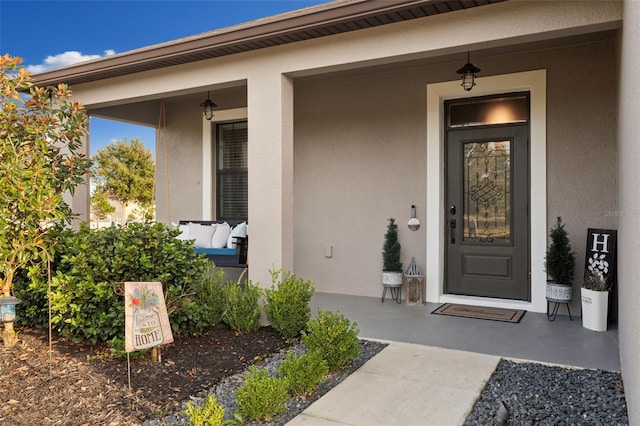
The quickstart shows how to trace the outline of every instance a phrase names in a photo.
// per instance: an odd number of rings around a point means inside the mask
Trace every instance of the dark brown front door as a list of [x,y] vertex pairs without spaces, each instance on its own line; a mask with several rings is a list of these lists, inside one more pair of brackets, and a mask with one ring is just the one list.
[[528,141],[528,124],[516,124],[473,128],[448,130],[446,137],[447,159],[446,224],[446,266],[445,293],[522,300],[530,300],[529,265],[529,230],[528,203],[529,198]]

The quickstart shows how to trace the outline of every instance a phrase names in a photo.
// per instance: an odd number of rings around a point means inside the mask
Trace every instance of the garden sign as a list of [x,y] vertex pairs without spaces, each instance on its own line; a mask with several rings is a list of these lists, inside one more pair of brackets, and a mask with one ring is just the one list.
[[173,338],[163,295],[161,282],[125,282],[125,350],[129,352],[152,348],[164,344],[173,342]]

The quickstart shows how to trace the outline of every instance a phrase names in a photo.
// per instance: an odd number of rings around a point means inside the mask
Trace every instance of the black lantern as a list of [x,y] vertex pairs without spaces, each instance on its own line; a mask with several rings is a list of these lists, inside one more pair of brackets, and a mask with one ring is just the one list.
[[210,100],[209,93],[208,91],[207,98],[207,99],[201,103],[200,102],[200,107],[204,108],[203,109],[203,113],[204,117],[208,120],[212,119],[214,115],[213,110],[213,108],[217,107],[217,106],[214,102]]
[[5,323],[14,322],[16,319],[16,310],[15,305],[21,302],[20,300],[12,296],[6,296],[4,297],[0,297],[0,323]]
[[467,54],[467,62],[464,66],[457,70],[457,74],[461,74],[461,85],[465,91],[469,91],[476,85],[475,80],[475,74],[481,71],[479,68],[470,63],[469,56],[469,51]]

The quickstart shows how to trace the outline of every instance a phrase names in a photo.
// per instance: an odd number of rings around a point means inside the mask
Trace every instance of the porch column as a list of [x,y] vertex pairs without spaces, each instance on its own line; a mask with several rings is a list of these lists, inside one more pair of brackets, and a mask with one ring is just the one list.
[[[73,228],[78,229],[82,221],[90,221],[90,178],[88,173],[85,177],[85,183],[76,187],[73,196],[69,193],[65,193],[64,197],[66,202],[72,209],[74,213],[78,215],[76,220],[73,221]],[[89,157],[90,156],[89,143],[89,135],[82,136],[83,142],[82,149],[78,151]]]
[[252,70],[247,82],[248,112],[248,197],[249,248],[248,261],[250,267],[250,279],[264,287],[269,287],[271,283],[269,269],[282,267],[286,270],[293,270],[293,88],[292,81],[278,71],[270,71],[262,68]]
[[640,43],[640,1],[624,1],[624,8],[620,63],[618,166],[618,269],[619,333],[620,357],[630,424],[640,424],[640,343],[638,327],[640,323],[640,311],[637,304],[640,299],[640,284],[638,280],[638,260],[640,256],[640,193],[638,186],[640,175],[637,162],[640,157],[640,137],[637,130],[637,123],[640,112],[640,52],[637,47]]

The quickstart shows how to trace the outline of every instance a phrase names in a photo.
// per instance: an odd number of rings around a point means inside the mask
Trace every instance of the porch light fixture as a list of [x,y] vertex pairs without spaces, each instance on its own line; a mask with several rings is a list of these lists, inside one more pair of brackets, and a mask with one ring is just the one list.
[[480,72],[481,70],[472,64],[470,62],[469,56],[469,52],[467,52],[467,62],[464,66],[457,70],[457,74],[461,74],[461,85],[465,91],[471,91],[474,85],[476,85],[475,81],[476,73]]
[[213,108],[217,107],[217,106],[214,102],[210,100],[209,91],[207,93],[207,99],[201,103],[200,102],[200,107],[204,108],[203,109],[203,113],[204,117],[208,120],[212,119],[214,115],[213,110]]
[[420,223],[418,219],[416,217],[416,207],[415,205],[411,205],[411,217],[409,221],[408,222],[408,228],[412,231],[417,231],[420,227]]

